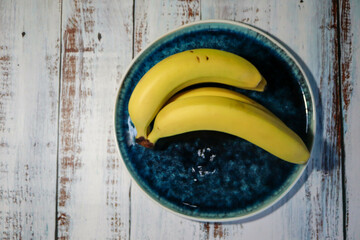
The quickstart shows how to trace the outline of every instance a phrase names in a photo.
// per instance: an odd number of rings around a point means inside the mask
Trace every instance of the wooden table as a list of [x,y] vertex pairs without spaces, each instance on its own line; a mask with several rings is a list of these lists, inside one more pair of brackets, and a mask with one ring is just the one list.
[[[120,0],[116,1],[96,0],[0,0],[0,239],[152,239],[156,240],[199,239],[360,239],[360,173],[360,107],[359,63],[360,53],[360,0],[324,0],[268,1],[196,0]],[[319,127],[311,160],[298,188],[295,192],[261,215],[247,220],[228,223],[211,223],[190,221],[166,211],[147,197],[131,179],[120,159],[113,131],[113,112],[117,91],[121,84],[122,75],[134,56],[152,41],[173,28],[202,19],[225,19],[248,23],[263,29],[283,42],[302,59],[315,87],[316,109],[320,113],[317,123]]]

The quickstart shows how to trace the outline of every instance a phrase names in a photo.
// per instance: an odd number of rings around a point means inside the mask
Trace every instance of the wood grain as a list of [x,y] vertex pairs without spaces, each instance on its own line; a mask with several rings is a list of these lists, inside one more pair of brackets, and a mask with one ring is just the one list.
[[133,19],[132,21],[133,3],[128,1],[94,1],[90,0],[80,1],[64,1],[62,16],[62,67],[59,126],[59,160],[58,193],[57,234],[59,239],[129,239],[130,219],[129,197],[130,179],[120,163],[120,159],[117,153],[113,130],[113,114],[116,95],[124,69],[131,60],[132,54]]
[[360,52],[359,45],[360,47],[359,25],[360,19],[359,15],[360,9],[360,2],[355,0],[343,0],[340,1],[341,57],[341,84],[342,96],[343,118],[344,127],[343,128],[344,139],[345,173],[344,179],[345,183],[346,208],[345,211],[345,226],[347,239],[357,239],[360,235],[359,221],[360,209],[360,197],[359,176],[358,171],[360,168],[359,156],[360,156],[359,142],[360,136],[360,110],[359,106],[360,98],[360,86],[359,81],[360,75],[359,64]]
[[[153,239],[162,240],[173,239],[206,239],[206,229],[203,224],[187,220],[173,214],[165,210],[146,196],[135,183],[132,185],[131,200],[131,239]],[[137,0],[135,3],[135,18],[134,47],[136,55],[150,43],[168,31],[174,28],[200,19],[200,1],[193,0],[181,1],[182,0],[170,1],[159,0],[153,1]]]
[[60,4],[56,1],[28,0],[30,1],[0,1],[0,143],[0,239],[52,239],[55,235],[56,170],[58,103],[60,41],[59,37],[60,25]]
[[[360,126],[359,121],[360,115],[359,59],[359,21],[360,3],[356,0],[309,1],[303,0],[281,2],[273,0],[264,1],[200,0],[136,0],[132,1],[80,0],[60,1],[38,0],[7,0],[0,3],[0,239],[80,239],[223,239],[344,239],[357,239],[360,234],[359,222],[360,208],[360,188],[358,183]],[[131,59],[155,39],[178,26],[201,19],[228,19],[247,23],[265,30],[281,41],[295,54],[305,69],[313,87],[318,115],[318,131],[311,160],[304,176],[287,197],[266,212],[246,220],[228,223],[207,223],[187,220],[167,211],[152,201],[131,181],[118,153],[113,131],[113,111],[117,91],[121,84],[121,78]]]
[[306,172],[300,182],[291,193],[284,200],[265,215],[261,215],[252,222],[244,222],[241,229],[235,229],[236,225],[223,225],[223,231],[234,237],[242,237],[246,239],[260,239],[267,235],[269,239],[343,239],[342,206],[341,131],[340,97],[338,80],[339,74],[338,58],[337,11],[337,2],[319,1],[292,1],[285,4],[274,1],[214,1],[201,1],[201,15],[204,19],[219,18],[240,21],[259,27],[268,32],[288,46],[299,58],[306,70],[314,89],[317,110],[319,117],[317,123],[319,127],[313,153]]

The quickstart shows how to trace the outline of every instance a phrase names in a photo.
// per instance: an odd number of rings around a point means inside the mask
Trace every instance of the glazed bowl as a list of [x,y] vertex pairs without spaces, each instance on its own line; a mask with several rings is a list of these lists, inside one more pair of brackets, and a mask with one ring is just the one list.
[[132,91],[141,78],[150,68],[163,59],[178,52],[198,48],[212,48],[231,52],[245,58],[255,65],[268,82],[267,88],[263,93],[226,87],[244,94],[262,104],[280,118],[283,122],[300,136],[311,152],[316,129],[314,101],[312,91],[306,75],[295,57],[280,43],[272,37],[257,28],[241,23],[218,20],[196,22],[183,26],[167,33],[150,44],[136,56],[125,73],[118,94],[115,108],[114,119],[115,132],[119,151],[123,162],[133,179],[150,198],[170,211],[188,218],[203,221],[229,221],[247,218],[259,213],[272,206],[287,194],[297,182],[307,165],[297,165],[283,161],[258,147],[240,138],[219,132],[201,131],[183,134],[159,140],[155,149],[147,149],[135,143],[136,130],[129,117],[128,104]]

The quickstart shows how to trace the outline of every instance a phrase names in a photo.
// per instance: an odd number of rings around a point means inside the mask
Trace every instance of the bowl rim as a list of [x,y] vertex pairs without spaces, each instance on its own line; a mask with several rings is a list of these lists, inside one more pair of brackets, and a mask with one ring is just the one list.
[[[255,216],[263,212],[272,207],[287,195],[299,181],[312,158],[313,152],[313,148],[316,138],[317,126],[316,122],[317,116],[313,91],[307,75],[299,62],[291,52],[278,40],[273,37],[263,30],[249,24],[235,21],[218,19],[210,19],[206,20],[200,20],[196,21],[176,27],[153,40],[134,57],[125,70],[120,82],[120,86],[116,93],[115,106],[113,109],[113,136],[116,141],[118,156],[120,156],[122,164],[125,168],[133,181],[145,195],[162,208],[169,211],[178,216],[191,220],[214,223],[219,222],[230,222],[247,219]],[[157,42],[168,36],[173,34],[178,31],[192,26],[204,24],[210,24],[213,23],[220,23],[238,26],[251,30],[265,37],[283,51],[294,63],[300,71],[308,88],[313,108],[312,109],[312,118],[308,124],[313,126],[312,129],[312,139],[311,144],[309,147],[310,157],[306,164],[301,165],[301,169],[298,170],[297,176],[293,179],[291,184],[279,195],[269,201],[269,202],[248,214],[231,217],[224,217],[214,218],[191,216],[178,212],[164,205],[144,190],[134,177],[125,163],[120,148],[116,132],[116,111],[120,93],[124,83],[124,81],[134,64],[143,53],[150,48]],[[307,108],[304,110],[308,111]]]

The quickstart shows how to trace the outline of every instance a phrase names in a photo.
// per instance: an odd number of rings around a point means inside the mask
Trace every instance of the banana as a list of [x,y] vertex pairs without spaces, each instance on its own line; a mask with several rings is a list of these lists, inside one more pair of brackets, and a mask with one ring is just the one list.
[[257,91],[262,92],[264,91],[267,85],[267,83],[265,79],[263,77],[262,79],[256,87],[252,89],[248,88],[243,88],[245,89]]
[[266,85],[266,81],[261,75],[254,65],[253,65],[244,58],[228,52],[212,49],[195,49],[172,55],[159,62],[144,75],[136,86],[130,98],[128,107],[130,117],[137,131],[137,137],[138,141],[147,137],[148,133],[148,127],[160,109],[172,95],[184,88],[194,84],[209,82],[218,83],[229,85],[236,87],[258,91],[263,91]]
[[258,103],[252,99],[238,92],[223,88],[215,87],[200,87],[198,88],[192,89],[177,93],[177,94],[170,98],[169,102],[168,103],[182,99],[199,96],[214,96],[225,97],[240,101],[246,103],[250,104],[256,107],[265,111],[269,114],[275,116],[274,114],[262,105]]
[[202,130],[220,131],[240,137],[260,147],[279,158],[292,163],[301,164],[305,163],[308,159],[310,154],[307,148],[299,136],[290,129],[278,118],[250,104],[225,97],[213,96],[198,96],[179,99],[168,104],[160,111],[155,119],[153,129],[148,136],[148,138],[139,143],[146,147],[153,147],[158,139],[187,132]]

